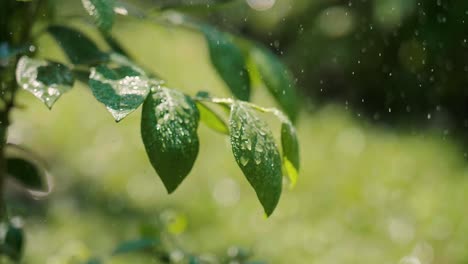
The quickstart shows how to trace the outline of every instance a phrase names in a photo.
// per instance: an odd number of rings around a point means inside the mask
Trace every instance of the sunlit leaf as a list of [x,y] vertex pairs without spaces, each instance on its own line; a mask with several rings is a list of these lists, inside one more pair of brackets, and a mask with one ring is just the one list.
[[158,244],[159,244],[159,240],[153,239],[140,239],[138,240],[126,241],[116,247],[112,253],[112,255],[117,255],[136,252],[141,251],[147,250],[152,248]]
[[294,127],[290,122],[287,121],[282,123],[281,132],[281,139],[283,155],[283,164],[287,174],[291,183],[291,187],[294,187],[297,181],[299,167],[300,165],[299,150],[299,146],[296,131]]
[[256,47],[251,49],[251,55],[263,82],[270,92],[292,121],[295,121],[298,111],[298,100],[294,81],[289,71],[283,63],[272,52],[265,48],[261,47]]
[[6,162],[7,164],[7,171],[9,175],[20,183],[27,188],[35,190],[43,190],[46,188],[44,172],[34,164],[26,160],[19,158],[7,158]]
[[96,64],[108,61],[109,58],[107,54],[99,50],[96,44],[87,37],[82,33],[76,30],[69,27],[55,25],[48,27],[48,31],[62,48],[70,60],[74,64]]
[[115,15],[114,10],[115,0],[82,0],[82,3],[89,15],[93,17],[98,28],[104,31],[107,31],[111,29],[114,22]]
[[162,180],[166,188],[169,193],[173,192],[184,179],[192,168],[198,153],[199,147],[199,143],[197,132],[199,117],[199,113],[195,104],[190,98],[177,90],[161,87],[150,93],[143,105],[141,125],[141,135],[149,158],[151,163]]
[[229,129],[227,125],[224,121],[219,115],[202,103],[201,102],[197,102],[196,104],[198,109],[200,113],[200,120],[212,129],[223,134],[229,135]]
[[266,123],[256,116],[255,112],[247,105],[241,102],[237,102],[232,105],[231,113],[229,122],[231,143],[234,156],[237,162],[247,179],[254,189],[267,215],[271,215],[275,208],[281,195],[282,185],[281,158],[272,134]]
[[109,112],[112,114],[116,121],[120,121],[140,106],[144,101],[149,92],[151,87],[158,84],[154,81],[149,79],[145,76],[142,76],[141,73],[128,66],[123,66],[112,69],[104,65],[100,65],[92,68],[89,78],[89,85],[96,99],[105,105]]
[[234,96],[244,101],[248,101],[250,97],[250,78],[246,69],[244,58],[240,50],[233,42],[228,34],[219,31],[209,26],[204,25],[200,27],[206,38],[209,50],[211,61],[218,73],[230,89]]
[[71,89],[74,83],[74,77],[70,70],[64,65],[59,63],[43,60],[27,58],[29,57],[23,55],[17,63],[16,74],[16,79],[19,86],[24,89],[30,92],[39,99],[46,104],[46,106],[50,109],[59,97],[64,93]]

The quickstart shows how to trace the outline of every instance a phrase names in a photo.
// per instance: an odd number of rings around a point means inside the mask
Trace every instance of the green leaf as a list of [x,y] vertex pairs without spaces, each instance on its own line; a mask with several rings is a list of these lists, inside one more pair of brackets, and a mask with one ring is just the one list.
[[103,263],[100,259],[96,258],[92,258],[94,259],[90,259],[83,263],[84,264],[101,264]]
[[252,48],[251,53],[252,58],[256,66],[262,80],[264,84],[282,108],[293,122],[295,121],[298,113],[298,100],[294,81],[289,71],[283,63],[268,49],[261,47],[255,47],[257,48]]
[[250,78],[247,70],[246,69],[244,58],[240,50],[233,42],[231,38],[228,34],[219,31],[209,26],[204,25],[199,27],[204,34],[208,45],[211,61],[219,74],[230,89],[234,96],[241,100],[248,101],[250,97]]
[[299,147],[296,130],[293,125],[289,122],[283,122],[281,129],[281,139],[283,154],[283,164],[290,181],[292,187],[294,187],[297,181],[298,173],[300,164],[299,151]]
[[255,190],[267,216],[271,215],[275,208],[280,198],[282,187],[282,181],[281,160],[280,155],[272,134],[266,123],[256,116],[255,112],[247,105],[241,102],[237,102],[232,104],[229,124],[231,136],[230,136],[233,153],[236,161],[249,182]]
[[168,192],[172,193],[184,179],[192,168],[198,153],[199,147],[199,143],[197,132],[199,117],[199,112],[194,102],[187,96],[177,90],[160,87],[152,92],[147,98],[143,105],[141,125],[141,134],[145,148],[151,163],[162,180]]
[[5,255],[6,255],[15,261],[19,261],[21,259],[23,250],[24,242],[24,235],[22,227],[17,225],[13,223],[11,223],[6,226],[6,231],[4,239],[0,245],[0,252]]
[[112,255],[117,255],[129,253],[146,250],[153,248],[155,245],[159,244],[159,240],[153,239],[140,239],[138,240],[126,241],[116,247],[112,253]]
[[157,85],[157,82],[149,79],[146,76],[142,76],[141,73],[128,66],[122,66],[112,69],[103,65],[91,68],[89,79],[89,85],[93,93],[97,100],[105,105],[108,110],[113,116],[117,122],[121,120],[136,109],[143,103],[149,92],[151,87]]
[[40,169],[34,164],[26,160],[19,158],[7,158],[6,163],[7,161],[7,173],[16,180],[24,186],[30,189],[37,190],[43,190],[47,187],[44,181],[44,172]]
[[74,78],[72,73],[69,68],[62,64],[45,60],[33,59],[23,56],[18,62],[16,70],[16,79],[19,86],[24,89],[30,92],[39,99],[46,104],[49,110],[60,96],[71,89],[74,83]]
[[70,60],[74,64],[96,64],[108,61],[109,57],[105,52],[100,51],[96,44],[87,37],[82,33],[76,30],[69,27],[55,25],[48,27],[48,32],[54,37],[57,42],[62,48]]
[[211,109],[209,108],[204,104],[200,102],[197,102],[196,104],[200,114],[200,120],[212,129],[223,134],[229,135],[229,129],[227,125],[221,117]]
[[115,16],[114,9],[115,4],[114,0],[82,0],[82,3],[88,14],[94,18],[95,22],[99,29],[103,31],[108,31],[112,28],[114,21]]

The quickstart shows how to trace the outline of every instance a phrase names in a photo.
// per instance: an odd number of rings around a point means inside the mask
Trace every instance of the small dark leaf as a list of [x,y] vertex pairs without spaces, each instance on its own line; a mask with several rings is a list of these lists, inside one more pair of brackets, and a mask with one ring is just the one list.
[[114,7],[115,3],[114,0],[82,0],[83,5],[89,15],[93,17],[98,28],[104,31],[108,31],[111,29],[114,22],[115,13],[114,12]]
[[197,133],[199,118],[199,113],[195,104],[190,98],[177,90],[161,87],[156,89],[148,96],[143,105],[141,125],[141,134],[145,148],[151,163],[162,180],[166,188],[169,193],[173,192],[184,179],[192,168],[198,154],[199,144]]
[[44,172],[35,165],[30,162],[20,158],[7,158],[6,163],[7,161],[7,171],[9,175],[20,183],[27,188],[35,190],[43,191],[46,189],[46,185],[44,181]]
[[96,64],[108,61],[109,57],[105,52],[100,51],[96,44],[87,37],[82,33],[76,30],[69,27],[55,25],[48,27],[48,31],[62,48],[70,60],[74,64]]
[[212,129],[223,134],[229,135],[229,129],[227,125],[224,121],[219,115],[202,103],[201,102],[197,102],[196,104],[198,109],[200,113],[200,120]]
[[281,129],[281,139],[283,154],[283,164],[287,174],[291,183],[291,187],[294,187],[297,181],[298,174],[300,162],[299,155],[299,146],[296,131],[292,124],[289,122],[283,122]]
[[138,251],[142,251],[150,249],[159,244],[159,240],[153,239],[138,239],[140,240],[135,240],[124,242],[116,247],[112,253],[112,255],[117,255],[136,252]]
[[252,48],[251,53],[252,58],[257,68],[263,82],[273,96],[287,114],[292,121],[294,122],[297,116],[298,110],[298,100],[294,81],[289,71],[285,66],[272,52],[265,48],[261,47],[262,48]]
[[24,235],[22,227],[13,223],[11,223],[6,226],[6,233],[4,239],[0,245],[0,250],[2,254],[6,255],[15,261],[19,261],[21,259],[23,250],[24,242]]
[[30,92],[39,99],[46,104],[46,106],[50,109],[59,97],[64,93],[71,89],[74,83],[74,77],[69,68],[62,64],[45,60],[33,59],[24,56],[20,58],[17,64],[16,73],[16,79],[19,86],[24,89]]
[[235,102],[231,108],[231,114],[229,123],[230,129],[232,150],[236,161],[249,182],[255,190],[267,216],[271,215],[275,208],[280,198],[282,187],[282,181],[281,160],[280,155],[272,134],[266,123],[255,115],[255,113],[247,104],[240,102]]
[[233,42],[228,34],[219,31],[209,26],[204,25],[200,27],[206,38],[212,63],[235,97],[244,101],[248,101],[250,97],[250,78],[246,68],[244,58],[240,50]]
[[128,66],[123,66],[112,69],[103,65],[91,68],[91,72],[89,78],[89,85],[96,99],[105,105],[109,112],[112,114],[116,121],[120,121],[136,109],[143,103],[149,92],[151,87],[157,85],[156,81],[151,80],[146,77],[141,75],[141,73]]

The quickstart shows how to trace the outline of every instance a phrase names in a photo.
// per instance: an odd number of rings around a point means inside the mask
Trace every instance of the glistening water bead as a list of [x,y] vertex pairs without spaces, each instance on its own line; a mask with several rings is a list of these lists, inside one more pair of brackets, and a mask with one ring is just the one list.
[[271,8],[272,8],[276,1],[277,0],[246,0],[247,4],[253,9],[259,11],[265,11]]

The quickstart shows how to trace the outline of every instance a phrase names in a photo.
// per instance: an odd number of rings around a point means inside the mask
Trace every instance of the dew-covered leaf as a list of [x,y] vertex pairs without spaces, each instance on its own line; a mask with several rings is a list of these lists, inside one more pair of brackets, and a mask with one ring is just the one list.
[[298,100],[294,81],[288,69],[272,52],[265,48],[261,47],[256,47],[251,49],[251,55],[262,81],[276,100],[292,121],[295,121],[298,111]]
[[113,26],[115,14],[114,11],[115,0],[82,0],[82,3],[89,15],[93,17],[95,22],[99,29],[106,31],[110,30]]
[[1,228],[3,229],[4,233],[3,241],[0,245],[0,250],[2,254],[6,255],[10,258],[15,261],[19,261],[21,259],[23,250],[24,242],[24,233],[22,227],[16,223],[12,222],[8,224],[2,224]]
[[267,215],[271,215],[275,208],[279,200],[281,194],[282,186],[281,158],[276,144],[272,134],[265,121],[261,120],[249,106],[241,102],[237,102],[232,105],[229,125],[230,129],[232,150],[237,163],[256,192],[259,199]]
[[23,55],[17,63],[16,74],[16,79],[19,86],[28,91],[45,103],[49,110],[60,96],[72,88],[74,82],[74,78],[69,68],[62,64],[45,60],[33,59]]
[[230,36],[226,33],[221,32],[209,26],[204,25],[200,27],[206,38],[209,50],[211,61],[218,73],[230,89],[234,96],[241,100],[248,101],[250,97],[250,78],[246,68],[244,58],[240,50],[233,42]]
[[62,48],[70,60],[74,64],[96,64],[108,61],[109,57],[108,55],[100,50],[99,49],[96,44],[82,33],[75,29],[68,27],[55,25],[48,27],[48,31]]
[[283,164],[286,172],[291,184],[291,187],[294,187],[297,181],[298,173],[300,164],[299,151],[299,147],[296,130],[295,129],[291,122],[287,121],[282,123],[281,132],[281,139],[283,154]]
[[155,239],[139,239],[137,240],[133,240],[124,242],[117,246],[112,253],[112,255],[117,255],[136,252],[150,249],[159,244],[159,241]]
[[10,176],[16,180],[25,187],[34,190],[42,190],[46,189],[46,185],[44,181],[45,179],[45,174],[43,169],[39,168],[34,164],[28,161],[21,158],[11,157],[13,158],[7,158],[6,162],[7,164],[7,172]]
[[197,102],[196,104],[200,114],[200,120],[212,129],[223,134],[229,135],[229,129],[227,125],[221,117],[211,109],[204,104],[200,102]]
[[143,105],[141,125],[141,134],[145,148],[151,163],[162,180],[168,192],[172,193],[184,179],[192,168],[198,153],[199,147],[199,143],[197,132],[199,117],[199,112],[194,102],[187,96],[177,90],[161,87],[151,92],[145,101]]
[[105,105],[108,110],[113,116],[117,122],[121,120],[140,106],[144,101],[149,92],[151,87],[157,85],[156,81],[149,79],[140,72],[129,66],[122,66],[112,69],[103,65],[99,65],[99,66],[91,68],[89,79],[89,85],[96,99]]

